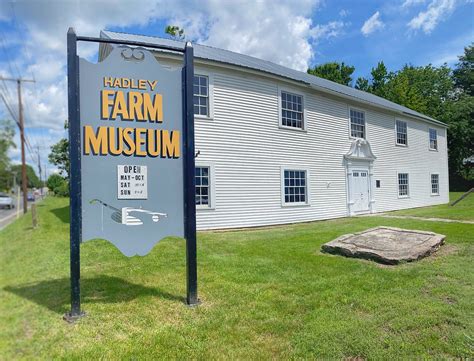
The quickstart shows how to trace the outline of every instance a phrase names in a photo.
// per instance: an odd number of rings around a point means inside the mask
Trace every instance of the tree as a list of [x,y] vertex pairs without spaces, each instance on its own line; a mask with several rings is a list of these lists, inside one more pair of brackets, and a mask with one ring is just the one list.
[[380,61],[375,68],[372,68],[371,73],[372,79],[370,88],[370,92],[383,97],[385,94],[385,86],[390,76],[385,65],[383,61]]
[[356,81],[355,88],[364,91],[369,92],[370,90],[370,86],[369,81],[367,78],[363,77],[359,77]]
[[[26,165],[27,183],[27,187],[30,188],[39,188],[43,186],[42,182],[39,179],[35,172],[35,171],[31,165],[27,164]],[[20,164],[16,164],[18,165],[13,165],[11,168],[12,172],[15,173],[16,182],[19,186],[20,185],[22,184],[22,180],[21,173],[22,165]]]
[[307,73],[313,75],[336,82],[337,83],[345,85],[350,86],[352,82],[352,78],[351,76],[355,70],[355,67],[347,65],[343,62],[342,63],[332,62],[321,64],[307,70]]
[[460,62],[456,66],[453,72],[453,77],[456,87],[461,90],[466,94],[470,96],[474,96],[474,43],[469,46],[464,48],[464,55],[459,57]]
[[[446,64],[439,67],[435,67],[430,64],[426,66],[415,67],[411,65],[406,65],[392,77],[391,82],[398,77],[404,77],[407,79],[409,88],[412,88],[412,94],[416,94],[422,98],[424,104],[419,108],[407,105],[409,103],[400,103],[406,106],[435,118],[439,118],[444,113],[444,103],[452,97],[454,88],[454,83],[451,74],[451,70]],[[386,86],[390,87],[390,80]],[[389,96],[388,100],[393,100]],[[415,103],[414,99],[411,103]]]
[[69,196],[69,182],[61,176],[58,174],[52,174],[48,179],[46,183],[48,188],[56,195],[59,196]]
[[12,182],[13,176],[11,171],[11,167],[10,160],[8,153],[11,148],[16,147],[13,141],[14,133],[15,135],[14,127],[11,121],[5,120],[0,121],[0,161],[0,190],[8,190],[12,186]]
[[424,114],[428,114],[428,109],[426,100],[420,92],[417,86],[414,86],[409,74],[405,72],[400,72],[393,75],[391,79],[379,89],[379,93],[383,93],[385,98],[396,103],[417,111]]
[[356,82],[356,88],[362,90],[369,92],[432,117],[437,118],[443,115],[444,103],[453,97],[454,83],[451,74],[451,70],[445,65],[439,67],[435,67],[431,65],[415,67],[407,64],[401,70],[393,72],[389,72],[381,60],[371,71],[371,79],[362,78],[358,78]]
[[47,178],[46,184],[49,190],[53,191],[58,187],[64,182],[64,178],[58,174],[54,173]]
[[361,90],[383,97],[385,97],[385,87],[390,78],[393,76],[393,73],[389,73],[383,61],[379,61],[376,67],[371,68],[371,76],[370,80],[364,77],[359,77],[356,81],[355,88]]
[[450,185],[451,189],[462,190],[474,186],[474,167],[465,160],[474,155],[474,45],[472,44],[464,49],[464,54],[459,57],[459,62],[452,71],[446,64],[436,67],[430,64],[425,66],[415,66],[407,64],[397,71],[389,72],[382,61],[372,68],[370,79],[359,77],[356,81],[355,88],[372,93],[409,108],[432,117],[448,124],[448,148]]
[[46,183],[48,188],[56,195],[59,196],[69,196],[69,185],[68,181],[58,174],[52,174],[48,179]]
[[51,152],[48,157],[49,162],[57,166],[60,171],[65,177],[67,179],[69,179],[69,169],[70,165],[69,154],[69,141],[63,138],[51,147]]
[[474,155],[474,96],[464,95],[455,100],[450,102],[446,105],[444,114],[440,119],[448,124],[448,154],[450,178],[450,184],[452,189],[464,190],[474,186],[474,167],[470,164],[466,162],[466,159]]
[[179,26],[171,25],[167,25],[165,29],[165,33],[169,35],[175,40],[183,41],[185,38],[185,36],[184,29],[180,28]]
[[[69,179],[70,160],[69,159],[69,141],[64,138],[57,143],[51,146],[51,152],[48,156],[49,163],[56,165],[65,179]],[[66,120],[64,127],[64,129],[68,129],[68,124]]]
[[474,54],[473,45],[464,48],[464,54],[459,57],[459,61],[452,73],[452,77],[454,84],[454,90],[451,94],[451,99],[445,102],[444,112],[439,119],[449,124],[448,133],[448,145],[450,184],[451,189],[460,190],[465,190],[474,187],[474,166],[466,160],[474,155],[474,77],[473,73],[474,61]]

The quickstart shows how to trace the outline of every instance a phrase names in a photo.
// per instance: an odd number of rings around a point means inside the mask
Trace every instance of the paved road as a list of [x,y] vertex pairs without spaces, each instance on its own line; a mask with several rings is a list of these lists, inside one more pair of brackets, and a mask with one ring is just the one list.
[[[12,222],[16,219],[17,210],[16,206],[17,204],[17,200],[14,196],[15,208],[13,209],[0,208],[0,230]],[[20,201],[20,215],[22,214],[23,206],[21,198]],[[30,202],[29,205],[27,206],[30,206]]]

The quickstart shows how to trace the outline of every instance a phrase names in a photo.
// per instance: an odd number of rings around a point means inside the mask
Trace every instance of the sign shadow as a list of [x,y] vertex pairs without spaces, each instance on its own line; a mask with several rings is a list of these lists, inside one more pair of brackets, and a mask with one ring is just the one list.
[[55,208],[50,211],[63,223],[65,223],[69,224],[70,222],[70,207],[68,206],[63,206],[65,207]]
[[[120,278],[111,276],[102,275],[94,277],[81,279],[81,288],[85,290],[83,294],[82,302],[87,310],[87,304],[102,303],[113,303],[126,302],[143,297],[151,296],[173,301],[185,302],[185,298],[163,291],[158,288],[149,287],[132,283]],[[70,304],[70,278],[61,278],[17,286],[6,286],[3,290],[14,294],[37,304],[59,314],[63,314],[68,311]]]

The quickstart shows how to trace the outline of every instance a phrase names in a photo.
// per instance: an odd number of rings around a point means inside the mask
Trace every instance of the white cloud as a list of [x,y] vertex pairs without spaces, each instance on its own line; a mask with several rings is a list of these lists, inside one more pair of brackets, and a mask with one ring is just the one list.
[[340,36],[344,31],[344,27],[347,25],[342,21],[333,21],[323,25],[318,25],[313,28],[311,32],[312,39],[318,40],[327,39]]
[[350,11],[345,9],[343,9],[339,11],[339,15],[342,19],[343,18],[349,15],[350,13]]
[[[26,112],[26,129],[41,128],[50,129],[55,131],[47,145],[56,141],[61,137],[64,121],[67,117],[66,36],[68,27],[73,26],[79,35],[98,36],[100,30],[118,26],[124,29],[143,26],[161,20],[184,27],[187,36],[193,41],[250,55],[303,71],[309,67],[317,44],[325,39],[341,35],[345,24],[338,20],[323,25],[315,24],[311,19],[321,0],[283,0],[277,3],[271,0],[254,1],[248,0],[229,2],[214,0],[177,0],[170,2],[163,0],[154,0],[139,2],[123,0],[117,1],[101,0],[92,2],[70,1],[61,1],[0,2],[0,17],[18,25],[21,29],[11,29],[12,38],[8,40],[12,46],[10,56],[24,77],[36,76],[36,86],[24,85],[23,96],[29,108]],[[94,59],[98,49],[97,44],[79,43],[79,56]],[[6,76],[17,76],[15,69],[10,70],[7,64],[0,63],[0,73]],[[12,104],[15,108],[16,89],[12,84]],[[43,142],[33,131],[32,142]],[[14,44],[23,43],[20,52]],[[4,107],[0,107],[0,117],[5,111]]]
[[188,12],[175,14],[172,9],[172,22],[184,28],[188,37],[200,43],[246,54],[304,71],[308,68],[312,55],[311,32],[314,27],[310,18],[312,11],[318,4],[318,0],[283,1],[276,3],[270,0],[255,2],[242,1],[234,2],[219,2],[211,0],[201,2],[188,6]]
[[[73,26],[80,35],[97,36],[101,30],[111,26],[129,27],[134,26],[144,26],[155,20],[164,19],[184,27],[188,36],[198,42],[258,57],[300,70],[306,71],[313,55],[312,34],[323,30],[312,24],[311,15],[320,0],[283,1],[277,4],[269,0],[257,2],[250,1],[222,2],[216,0],[194,1],[177,0],[171,3],[160,0],[141,2],[139,6],[134,2],[124,1],[106,1],[84,2],[73,1],[55,2],[44,1],[26,2],[1,2],[0,7],[0,19],[15,19],[14,23],[20,24],[24,45],[21,53],[11,59],[18,64],[23,77],[35,75],[37,92],[33,92],[33,87],[25,87],[25,97],[30,103],[32,117],[27,126],[32,127],[44,126],[60,130],[67,115],[66,93],[66,32],[69,26]],[[82,57],[93,58],[97,51],[98,45],[80,43],[78,50]],[[327,31],[328,37],[335,36],[337,28]],[[14,70],[3,75],[17,75]],[[18,35],[10,41],[18,41]]]
[[[15,30],[14,36],[10,41],[18,43],[20,38],[23,43],[16,55],[10,50],[10,63],[17,66],[3,67],[7,75],[15,77],[20,75],[27,78],[36,77],[36,86],[26,83],[23,89],[24,99],[29,108],[29,116],[26,117],[25,124],[27,128],[43,127],[61,130],[67,115],[66,42],[66,33],[69,26],[74,26],[81,35],[97,36],[100,30],[110,25],[119,25],[144,24],[156,14],[158,7],[154,4],[144,3],[139,7],[124,1],[111,4],[106,1],[94,3],[66,2],[50,2],[36,1],[34,2],[1,2],[0,7],[0,18],[12,19],[20,28]],[[94,44],[88,44],[79,46],[79,52],[81,56],[88,57],[95,55],[98,47]],[[12,106],[17,108],[15,96],[12,102]],[[16,95],[16,89],[12,89],[11,93]]]
[[366,20],[361,29],[362,35],[367,36],[374,32],[383,28],[384,27],[384,23],[380,20],[380,15],[379,11],[376,11],[370,18]]
[[405,0],[402,5],[403,8],[406,8],[419,5],[424,3],[427,1],[425,0]]
[[455,7],[455,0],[433,0],[428,6],[428,8],[424,11],[419,12],[417,16],[411,19],[407,26],[412,30],[421,30],[427,34],[431,33],[436,27],[438,23],[446,19],[452,12]]

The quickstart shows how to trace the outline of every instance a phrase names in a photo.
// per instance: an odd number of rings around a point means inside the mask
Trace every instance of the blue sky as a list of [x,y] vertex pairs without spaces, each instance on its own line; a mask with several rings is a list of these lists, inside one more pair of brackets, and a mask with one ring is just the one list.
[[[348,9],[349,14],[343,18],[352,23],[343,34],[320,43],[313,63],[323,63],[329,61],[343,61],[356,67],[356,76],[367,76],[372,68],[377,62],[382,60],[390,70],[397,70],[407,63],[418,65],[425,65],[429,63],[437,65],[447,62],[452,66],[457,60],[457,56],[462,54],[463,47],[474,41],[474,19],[473,4],[463,3],[453,9],[452,13],[446,13],[433,30],[427,33],[422,30],[414,30],[406,26],[412,18],[426,9],[426,3],[421,3],[408,7],[402,8],[399,2],[378,2],[361,1],[359,6],[350,6],[354,1],[338,2],[339,7],[326,6],[321,13],[323,19],[327,21],[335,16],[339,9]],[[367,18],[378,11],[384,27],[365,36],[360,30]]]
[[[474,41],[474,0],[434,0],[350,1],[308,0],[256,1],[204,0],[198,1],[176,0],[121,1],[101,0],[36,1],[16,0],[0,2],[0,75],[34,77],[37,81],[35,85],[25,85],[24,92],[27,134],[32,148],[38,147],[44,160],[47,156],[50,146],[64,135],[63,124],[67,116],[65,39],[67,28],[73,25],[79,34],[96,36],[104,29],[164,37],[164,28],[168,23],[183,26],[189,40],[251,55],[300,70],[330,61],[342,61],[356,67],[355,76],[368,76],[372,67],[382,59],[390,70],[396,70],[405,64],[424,65],[429,63],[440,65],[446,62],[452,67],[465,46]],[[17,109],[15,84],[1,83],[0,92],[5,95],[12,108]],[[93,60],[96,56],[97,46],[89,44],[80,48],[80,55]],[[11,118],[4,104],[0,101],[0,118]],[[10,152],[14,161],[19,162],[19,149]],[[55,171],[55,166],[47,165],[49,173]]]

